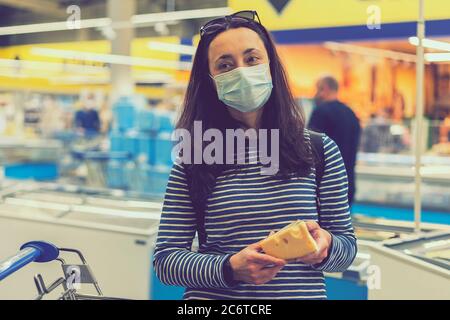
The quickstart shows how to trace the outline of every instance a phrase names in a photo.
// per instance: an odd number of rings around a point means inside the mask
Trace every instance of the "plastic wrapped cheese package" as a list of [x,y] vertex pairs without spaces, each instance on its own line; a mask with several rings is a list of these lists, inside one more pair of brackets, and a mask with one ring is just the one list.
[[317,244],[309,232],[306,224],[304,221],[298,220],[288,225],[260,242],[260,244],[265,253],[271,256],[282,259],[289,260],[303,257],[318,250]]

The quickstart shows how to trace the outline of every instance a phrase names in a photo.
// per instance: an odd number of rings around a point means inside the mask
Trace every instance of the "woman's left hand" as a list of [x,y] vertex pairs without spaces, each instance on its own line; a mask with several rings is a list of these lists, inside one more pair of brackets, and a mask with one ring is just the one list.
[[301,258],[295,259],[295,262],[301,262],[312,265],[321,263],[325,259],[327,258],[329,249],[331,245],[332,238],[330,233],[320,227],[318,223],[314,221],[309,220],[305,221],[309,231],[312,237],[313,237],[317,244],[318,249],[317,252],[309,254]]

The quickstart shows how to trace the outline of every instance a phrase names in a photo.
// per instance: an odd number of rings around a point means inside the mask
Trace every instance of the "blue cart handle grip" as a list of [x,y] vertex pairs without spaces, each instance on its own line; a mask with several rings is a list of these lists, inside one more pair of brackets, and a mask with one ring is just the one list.
[[13,273],[30,263],[33,262],[45,263],[57,259],[59,255],[59,250],[57,247],[50,243],[42,241],[32,241],[25,244],[21,246],[20,251],[16,254],[0,262],[0,281],[1,281]]

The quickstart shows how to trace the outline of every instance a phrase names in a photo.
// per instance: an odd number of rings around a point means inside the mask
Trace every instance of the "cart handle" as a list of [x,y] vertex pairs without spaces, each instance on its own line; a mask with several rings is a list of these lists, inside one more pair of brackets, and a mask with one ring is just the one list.
[[32,241],[22,245],[18,253],[0,262],[0,281],[1,281],[13,273],[22,268],[28,264],[32,262],[37,262],[42,263],[52,261],[59,257],[59,250],[57,247],[50,243],[42,241]]

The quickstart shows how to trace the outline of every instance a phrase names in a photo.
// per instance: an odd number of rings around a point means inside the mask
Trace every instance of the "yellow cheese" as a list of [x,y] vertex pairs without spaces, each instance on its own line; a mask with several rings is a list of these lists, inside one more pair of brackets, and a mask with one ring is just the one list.
[[265,253],[271,256],[282,259],[289,260],[299,258],[314,252],[318,250],[317,244],[309,232],[304,221],[295,221],[272,235],[261,241],[260,244]]

